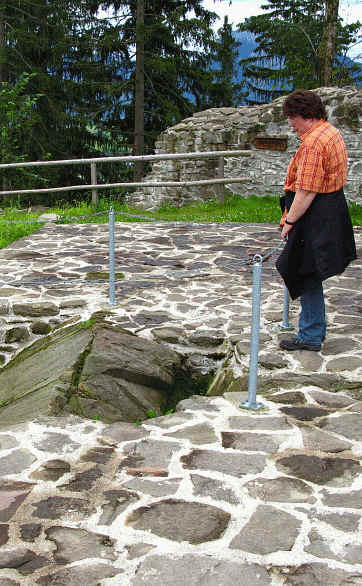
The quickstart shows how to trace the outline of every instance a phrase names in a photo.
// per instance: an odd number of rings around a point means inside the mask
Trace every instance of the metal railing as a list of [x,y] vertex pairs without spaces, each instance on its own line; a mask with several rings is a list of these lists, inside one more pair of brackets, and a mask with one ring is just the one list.
[[[226,184],[247,182],[250,180],[246,177],[242,177],[224,178],[224,158],[230,157],[241,156],[247,157],[251,155],[251,152],[247,150],[231,150],[229,151],[213,151],[149,155],[133,155],[102,157],[85,159],[77,159],[29,162],[13,163],[0,163],[0,169],[57,166],[84,164],[89,164],[91,180],[89,184],[60,187],[32,189],[18,190],[8,190],[0,191],[0,196],[11,195],[18,195],[74,191],[85,190],[91,190],[92,194],[92,203],[97,205],[98,197],[98,190],[110,188],[128,187],[179,187],[192,186],[215,185],[219,186],[218,193],[220,200],[223,201],[223,191],[222,186]],[[208,158],[218,158],[217,173],[217,178],[193,181],[161,181],[131,182],[113,183],[101,184],[97,183],[97,170],[96,165],[102,163],[171,160],[196,159],[205,159]]]

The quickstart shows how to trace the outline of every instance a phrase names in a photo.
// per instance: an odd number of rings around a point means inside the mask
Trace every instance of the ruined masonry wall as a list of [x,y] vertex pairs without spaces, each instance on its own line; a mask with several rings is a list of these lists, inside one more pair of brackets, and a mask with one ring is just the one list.
[[[279,98],[270,104],[258,106],[244,106],[237,108],[215,108],[199,112],[171,127],[161,134],[156,145],[156,154],[169,153],[245,149],[251,152],[249,156],[225,159],[225,177],[247,176],[249,182],[241,184],[230,184],[229,189],[245,197],[252,195],[281,194],[288,162],[299,146],[299,139],[291,130],[282,113],[282,105],[284,98]],[[345,191],[348,200],[362,204],[362,143],[361,132],[362,90],[349,86],[344,88],[320,88],[315,90],[321,97],[327,108],[329,121],[341,130],[346,143],[349,155],[349,165],[348,180]],[[215,198],[217,187],[211,186],[193,186],[180,188],[162,187],[144,188],[131,196],[132,204],[148,209],[159,207],[163,203],[181,206],[194,201],[203,201]],[[181,181],[207,179],[217,176],[217,158],[201,161],[158,161],[153,164],[151,172],[144,181]],[[280,151],[256,148],[255,141],[259,136],[259,140],[285,138],[286,150]]]

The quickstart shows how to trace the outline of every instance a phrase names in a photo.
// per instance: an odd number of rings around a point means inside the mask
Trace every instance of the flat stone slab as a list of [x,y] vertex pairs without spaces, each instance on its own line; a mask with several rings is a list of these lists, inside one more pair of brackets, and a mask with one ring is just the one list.
[[326,419],[322,420],[319,425],[323,430],[332,432],[340,435],[352,440],[362,441],[362,433],[361,416],[358,414],[341,414],[340,416]]
[[177,586],[204,586],[234,586],[238,584],[242,586],[271,586],[271,580],[265,568],[256,564],[251,564],[214,560],[210,557],[187,554],[178,559],[173,557],[171,564],[169,557],[158,555],[150,556],[140,564],[130,586]]
[[316,499],[313,495],[313,490],[308,484],[299,479],[287,477],[280,477],[273,479],[260,478],[248,482],[244,486],[248,491],[249,495],[267,502],[300,502],[315,503]]
[[271,506],[265,505],[260,505],[250,519],[238,535],[231,541],[230,548],[233,549],[243,550],[252,553],[264,555],[276,551],[290,551],[293,547],[301,526],[301,522],[295,517],[281,510]]
[[120,568],[115,568],[103,563],[87,563],[86,569],[82,566],[75,566],[51,573],[50,575],[41,577],[37,580],[36,584],[40,586],[60,586],[64,585],[69,586],[79,586],[84,580],[84,574],[86,570],[86,576],[87,586],[96,586],[100,584],[100,580],[113,577],[123,573],[125,571]]
[[290,456],[282,457],[276,462],[277,469],[310,482],[322,485],[341,486],[350,486],[357,475],[361,474],[362,468],[358,462],[350,458],[326,457],[320,457],[315,455],[303,454],[295,454]]
[[200,503],[195,503],[172,499],[157,502],[151,505],[137,509],[127,517],[126,524],[138,530],[150,531],[161,537],[167,538],[171,540],[179,542],[186,541],[193,544],[197,544],[219,539],[223,534],[227,527],[230,520],[230,514],[213,506]]
[[222,446],[225,448],[229,448],[237,450],[252,451],[271,453],[278,452],[280,445],[285,439],[280,436],[260,433],[248,433],[226,432],[222,432]]
[[144,439],[137,443],[131,443],[126,445],[124,449],[125,458],[121,460],[121,465],[120,469],[132,469],[142,471],[142,469],[147,476],[147,470],[163,470],[167,472],[169,464],[174,453],[180,449],[179,443],[171,442],[166,442],[148,439]]
[[212,426],[206,423],[201,424],[197,424],[193,426],[190,426],[178,431],[166,434],[167,437],[171,437],[183,439],[189,439],[192,443],[197,445],[210,444],[214,443],[219,439],[216,435]]
[[36,461],[36,457],[27,449],[18,449],[11,452],[6,456],[0,457],[0,478],[5,476],[10,475],[16,474],[22,472],[27,469]]
[[239,478],[247,474],[262,472],[266,464],[266,458],[258,454],[236,454],[215,452],[210,450],[199,450],[195,449],[189,454],[181,457],[181,462],[186,469],[195,470],[210,470],[224,474],[235,476]]
[[81,529],[57,526],[53,526],[46,530],[47,539],[55,543],[56,547],[56,551],[54,557],[57,562],[63,564],[89,558],[94,558],[99,557],[105,559],[114,560],[118,557],[114,550],[114,541],[106,535],[91,532]]

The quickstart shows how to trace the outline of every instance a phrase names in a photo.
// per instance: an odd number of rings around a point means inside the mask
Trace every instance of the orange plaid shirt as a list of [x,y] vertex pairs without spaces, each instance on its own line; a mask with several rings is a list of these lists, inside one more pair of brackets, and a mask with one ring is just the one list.
[[338,190],[346,183],[347,175],[347,150],[341,133],[333,126],[324,120],[320,120],[316,125],[301,136],[301,144],[298,150],[289,163],[284,189],[295,192],[299,189],[319,193],[330,193]]

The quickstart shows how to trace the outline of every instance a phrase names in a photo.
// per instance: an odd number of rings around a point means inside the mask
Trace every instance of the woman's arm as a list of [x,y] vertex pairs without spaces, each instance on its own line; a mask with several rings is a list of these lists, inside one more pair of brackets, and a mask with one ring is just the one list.
[[[310,206],[313,200],[316,195],[316,192],[308,191],[300,189],[296,191],[294,199],[287,216],[288,221],[294,223],[302,217],[302,216]],[[292,225],[285,223],[281,235],[283,239],[293,227]]]

